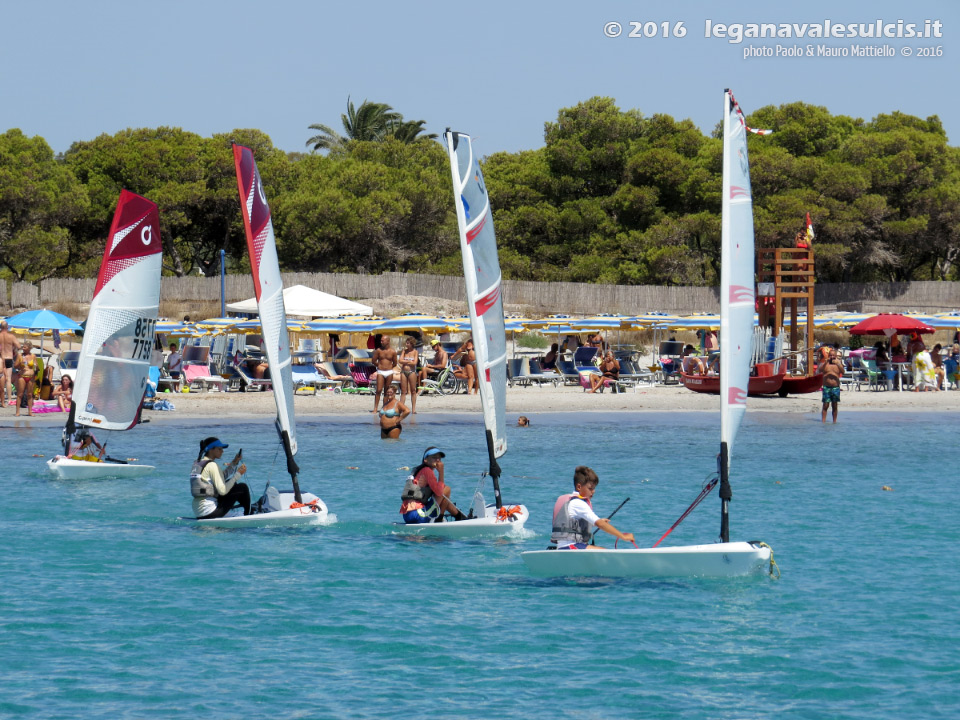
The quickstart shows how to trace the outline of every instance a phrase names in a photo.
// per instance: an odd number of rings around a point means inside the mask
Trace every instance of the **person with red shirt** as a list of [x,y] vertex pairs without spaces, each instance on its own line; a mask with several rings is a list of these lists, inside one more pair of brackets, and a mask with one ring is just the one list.
[[453,504],[449,497],[451,490],[450,486],[444,483],[444,467],[443,460],[445,453],[435,447],[428,447],[424,453],[422,462],[408,477],[401,496],[402,502],[400,512],[406,524],[416,524],[442,521],[445,513],[449,513],[456,520],[467,520],[467,516]]

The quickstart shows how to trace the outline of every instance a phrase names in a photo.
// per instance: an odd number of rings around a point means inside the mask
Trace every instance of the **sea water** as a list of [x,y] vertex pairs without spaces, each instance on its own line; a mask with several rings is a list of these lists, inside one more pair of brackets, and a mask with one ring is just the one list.
[[[547,580],[530,577],[519,553],[547,546],[554,499],[570,489],[574,466],[591,465],[601,478],[594,505],[602,516],[630,497],[613,522],[648,547],[680,516],[714,468],[719,442],[714,414],[534,414],[531,428],[511,428],[502,479],[504,501],[530,507],[529,533],[508,540],[456,541],[406,537],[395,529],[403,480],[429,444],[441,447],[455,501],[467,507],[487,462],[479,415],[420,415],[398,441],[383,441],[369,418],[315,418],[299,422],[301,486],[323,498],[340,520],[335,526],[305,529],[218,530],[198,528],[177,518],[189,514],[188,474],[201,437],[217,433],[234,451],[243,446],[250,488],[257,497],[266,481],[288,488],[283,459],[269,423],[155,423],[111,439],[111,452],[158,466],[154,475],[138,480],[60,481],[47,474],[44,461],[57,451],[59,427],[5,429],[0,520],[0,716],[40,718],[779,718],[956,718],[960,712],[960,634],[958,619],[958,419],[956,415],[841,412],[839,425],[823,425],[811,415],[748,414],[733,450],[731,539],[767,541],[783,574],[777,581],[764,574],[731,579]],[[665,541],[667,545],[713,542],[720,526],[716,491]]]

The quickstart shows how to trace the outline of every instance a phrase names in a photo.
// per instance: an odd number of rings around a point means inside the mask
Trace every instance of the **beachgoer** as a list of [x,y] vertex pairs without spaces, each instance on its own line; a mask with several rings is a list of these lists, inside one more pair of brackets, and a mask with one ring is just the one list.
[[178,350],[177,344],[172,342],[169,346],[170,352],[167,358],[167,362],[168,372],[171,378],[176,379],[180,377],[182,370],[182,357]]
[[706,375],[706,364],[702,357],[697,357],[695,348],[690,344],[685,346],[682,355],[682,372],[688,375]]
[[952,347],[947,357],[944,361],[945,373],[945,377],[950,389],[960,389],[960,344],[955,343]]
[[709,353],[719,350],[719,343],[717,333],[712,330],[705,330],[704,335],[704,350]]
[[405,341],[404,348],[398,359],[400,370],[401,402],[405,402],[407,394],[411,395],[411,412],[416,414],[416,404],[418,393],[418,367],[419,356],[414,338],[408,336]]
[[0,358],[2,358],[2,407],[6,407],[9,401],[10,396],[15,396],[16,392],[12,388],[14,360],[21,347],[19,340],[9,329],[6,321],[0,321]]
[[910,343],[914,351],[912,362],[913,378],[914,384],[913,391],[924,391],[937,390],[935,367],[929,353],[926,350],[923,342],[919,340],[919,344]]
[[442,522],[444,513],[449,513],[456,520],[465,520],[469,518],[450,501],[451,487],[444,482],[444,467],[443,460],[445,453],[435,447],[429,447],[424,452],[421,464],[415,468],[407,478],[401,497],[402,503],[400,512],[406,524],[419,524],[433,522]]
[[817,369],[818,373],[823,374],[822,399],[822,423],[826,422],[828,407],[832,406],[832,413],[833,423],[837,423],[838,411],[838,404],[840,400],[840,379],[844,373],[843,364],[838,360],[836,349],[831,348],[827,359],[820,364]]
[[599,366],[599,374],[591,372],[587,376],[589,380],[591,388],[589,392],[594,393],[606,384],[616,383],[619,378],[620,366],[619,362],[615,357],[612,351],[608,350],[605,355]]
[[390,345],[390,338],[385,335],[380,338],[380,346],[373,351],[372,360],[375,369],[376,385],[374,409],[370,412],[377,413],[380,402],[385,387],[389,387],[393,382],[398,363],[398,354]]
[[919,333],[913,332],[907,347],[907,361],[911,362],[915,354],[925,350],[925,344],[921,339]]
[[938,390],[946,390],[945,380],[946,376],[943,359],[941,353],[942,349],[942,345],[937,342],[930,353],[930,356],[934,367],[935,379],[935,388]]
[[32,353],[32,342],[26,339],[21,346],[21,353],[14,362],[14,367],[17,372],[16,384],[17,388],[15,415],[19,416],[24,397],[25,398],[29,416],[32,416],[32,412],[34,400],[34,392],[39,359]]
[[247,469],[242,460],[242,449],[222,471],[216,461],[222,458],[224,451],[228,446],[215,437],[210,437],[201,441],[199,455],[191,470],[190,479],[190,488],[193,499],[193,510],[197,519],[212,519],[224,517],[232,508],[238,505],[244,508],[244,515],[250,515],[251,509],[250,491],[247,485],[236,481],[236,476],[245,474]]
[[437,376],[446,368],[449,363],[449,356],[438,339],[434,338],[430,344],[435,353],[433,359],[423,367],[420,371],[419,379],[420,383],[429,378]]
[[889,354],[893,362],[902,362],[906,361],[905,352],[899,337],[896,333],[891,336],[889,343]]
[[634,542],[634,534],[622,532],[615,528],[608,519],[600,518],[593,512],[591,500],[595,493],[599,478],[591,468],[579,465],[574,472],[574,493],[561,495],[557,500],[554,508],[551,541],[560,550],[588,549],[594,547],[590,545],[594,528],[601,529],[623,541]]
[[465,341],[453,356],[453,361],[460,359],[460,365],[454,365],[454,374],[459,378],[466,380],[468,394],[478,392],[476,372],[476,356],[473,343],[472,338]]
[[325,377],[330,380],[341,382],[353,381],[353,377],[349,375],[343,375],[332,373],[321,363],[315,363],[314,368]]
[[384,391],[383,405],[379,411],[380,431],[381,439],[398,439],[402,431],[402,422],[410,413],[410,409],[396,398],[396,389],[390,384]]
[[72,380],[69,375],[62,375],[59,385],[55,387],[52,393],[52,399],[57,401],[61,410],[68,413],[74,385]]
[[530,427],[530,420],[525,416],[519,416],[517,424],[518,427]]
[[559,352],[559,347],[557,343],[553,343],[549,351],[541,358],[541,369],[545,371],[550,370],[556,370],[556,366]]

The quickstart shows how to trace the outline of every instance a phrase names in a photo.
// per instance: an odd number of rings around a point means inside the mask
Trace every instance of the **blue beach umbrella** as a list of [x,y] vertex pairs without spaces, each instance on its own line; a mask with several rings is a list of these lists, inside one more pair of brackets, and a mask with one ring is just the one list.
[[41,309],[23,312],[7,318],[6,321],[11,329],[15,328],[32,332],[52,331],[56,330],[62,332],[74,332],[82,329],[80,324],[66,316],[46,309]]

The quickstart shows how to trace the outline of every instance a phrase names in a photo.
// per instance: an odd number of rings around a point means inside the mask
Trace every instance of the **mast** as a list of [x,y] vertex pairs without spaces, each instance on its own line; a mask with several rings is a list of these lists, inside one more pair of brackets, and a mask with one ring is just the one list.
[[277,409],[276,428],[284,450],[296,502],[302,502],[298,479],[299,468],[295,460],[297,444],[292,392],[293,386],[289,340],[283,296],[283,287],[270,211],[252,150],[246,147],[232,144],[246,238],[266,354],[271,374],[274,397]]
[[730,459],[735,438],[746,410],[752,340],[755,287],[754,282],[754,237],[751,190],[746,138],[747,128],[744,117],[731,92],[728,88],[724,93],[722,189],[721,309],[720,362],[721,388],[721,443],[719,459],[721,514],[720,538],[722,542],[729,542],[729,503],[733,497],[729,480]]
[[489,200],[478,161],[474,155],[471,136],[448,130],[444,134],[450,160],[456,210],[460,235],[466,294],[476,358],[476,375],[483,412],[490,473],[494,489],[496,508],[502,508],[502,501],[499,480],[502,471],[497,461],[507,450],[505,419],[506,373],[506,342],[501,287],[502,279]]

